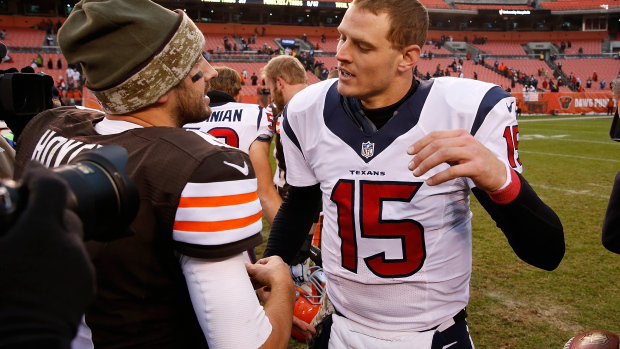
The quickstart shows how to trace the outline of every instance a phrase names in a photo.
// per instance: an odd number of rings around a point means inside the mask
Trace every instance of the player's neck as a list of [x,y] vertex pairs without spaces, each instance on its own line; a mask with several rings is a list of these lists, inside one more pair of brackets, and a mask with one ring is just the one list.
[[309,85],[301,83],[303,84],[298,84],[290,85],[292,84],[287,84],[285,89],[282,91],[284,99],[287,103],[299,92],[306,88]]
[[413,75],[410,71],[409,74],[406,74],[396,77],[393,83],[379,95],[370,97],[360,101],[363,107],[369,109],[376,109],[388,107],[403,99],[408,93],[408,87],[412,86],[414,79]]

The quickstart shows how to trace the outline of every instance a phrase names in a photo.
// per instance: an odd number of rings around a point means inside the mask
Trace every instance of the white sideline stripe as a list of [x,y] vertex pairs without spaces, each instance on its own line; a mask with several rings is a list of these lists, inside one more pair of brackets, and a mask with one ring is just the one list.
[[610,195],[602,195],[590,192],[589,190],[573,190],[561,188],[547,186],[547,185],[534,184],[530,183],[531,186],[543,189],[552,190],[558,191],[573,195],[582,195],[591,196],[608,199]]
[[612,116],[595,116],[593,117],[575,117],[557,118],[535,119],[525,119],[521,120],[517,119],[518,123],[529,122],[534,122],[555,121],[560,121],[579,120],[600,119],[611,119],[614,117]]
[[566,157],[584,159],[589,160],[593,160],[611,162],[616,162],[620,163],[620,160],[612,159],[595,158],[579,156],[562,154],[548,153],[543,152],[529,151],[519,150],[519,153],[534,154],[553,156]]

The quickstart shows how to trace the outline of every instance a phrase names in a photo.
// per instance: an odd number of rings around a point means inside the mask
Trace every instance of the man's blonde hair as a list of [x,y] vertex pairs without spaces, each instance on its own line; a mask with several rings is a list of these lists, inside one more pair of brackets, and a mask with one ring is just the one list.
[[273,58],[269,61],[267,65],[260,70],[261,74],[266,81],[268,80],[275,85],[275,81],[279,77],[289,84],[293,85],[302,84],[307,84],[307,76],[304,67],[298,59],[291,56],[284,55]]
[[614,98],[618,101],[619,99],[620,101],[620,78],[617,78],[612,81],[612,90]]
[[213,68],[218,72],[218,77],[210,81],[211,89],[216,90],[222,91],[228,93],[236,99],[238,96],[242,88],[241,83],[241,79],[239,73],[235,70],[231,68],[224,66],[217,66]]
[[428,13],[425,7],[417,0],[353,0],[352,5],[359,9],[365,10],[377,15],[380,13],[386,13],[390,19],[390,28],[387,39],[392,43],[394,49],[399,50],[410,45],[418,45],[421,49],[426,41],[428,31],[429,21]]

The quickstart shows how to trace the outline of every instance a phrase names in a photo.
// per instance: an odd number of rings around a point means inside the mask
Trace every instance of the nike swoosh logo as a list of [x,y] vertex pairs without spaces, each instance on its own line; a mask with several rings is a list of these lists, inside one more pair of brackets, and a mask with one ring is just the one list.
[[244,176],[247,176],[249,173],[249,169],[247,164],[244,160],[243,166],[244,165],[243,167],[240,166],[232,163],[226,162],[228,161],[223,161],[224,164],[234,168],[241,172]]
[[508,111],[511,112],[512,112],[512,107],[514,103],[515,102],[511,102],[510,106],[507,105]]
[[443,346],[443,349],[445,349],[451,347],[452,347],[452,346],[457,344],[457,341],[454,342],[445,346]]

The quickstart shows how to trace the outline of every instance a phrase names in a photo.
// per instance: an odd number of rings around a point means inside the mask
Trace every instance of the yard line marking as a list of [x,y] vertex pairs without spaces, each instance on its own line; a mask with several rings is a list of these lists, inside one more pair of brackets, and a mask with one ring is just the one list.
[[580,140],[568,139],[564,139],[565,137],[569,137],[569,135],[551,135],[549,136],[537,134],[524,134],[519,137],[519,141],[528,140],[554,140],[574,142],[587,143],[601,144],[606,145],[612,145],[616,146],[616,143],[612,141],[603,141],[605,142],[600,141]]
[[527,122],[532,122],[553,121],[561,121],[578,120],[599,119],[611,119],[614,117],[612,116],[595,116],[593,117],[577,117],[557,118],[535,119],[525,119],[521,120],[517,119],[518,123]]
[[610,195],[602,195],[590,192],[590,190],[572,190],[563,188],[553,187],[545,185],[539,184],[534,184],[530,183],[531,186],[543,189],[558,191],[573,195],[583,195],[596,197],[608,199]]
[[593,183],[584,183],[587,185],[599,187],[610,189],[614,188],[612,187],[614,186],[609,185],[605,185]]
[[541,152],[531,151],[519,150],[519,153],[526,153],[544,155],[554,156],[565,157],[576,158],[589,160],[593,160],[611,162],[616,162],[620,163],[620,160],[612,159],[595,158],[579,156],[572,155],[560,154]]
[[564,132],[571,133],[588,133],[601,134],[605,134],[609,131],[608,130],[609,127],[607,127],[601,131],[591,131],[571,130],[560,130],[553,128],[555,129],[539,128],[532,128],[528,127],[527,129],[528,131],[532,130],[541,131]]
[[519,136],[519,141],[524,140],[543,139],[557,139],[567,137],[569,137],[569,135],[553,135],[549,136],[537,134],[524,134]]
[[581,140],[563,139],[555,138],[552,140],[564,141],[575,142],[590,143],[608,145],[612,145],[617,146],[617,143],[614,142],[610,140],[611,141],[605,142],[597,141]]

